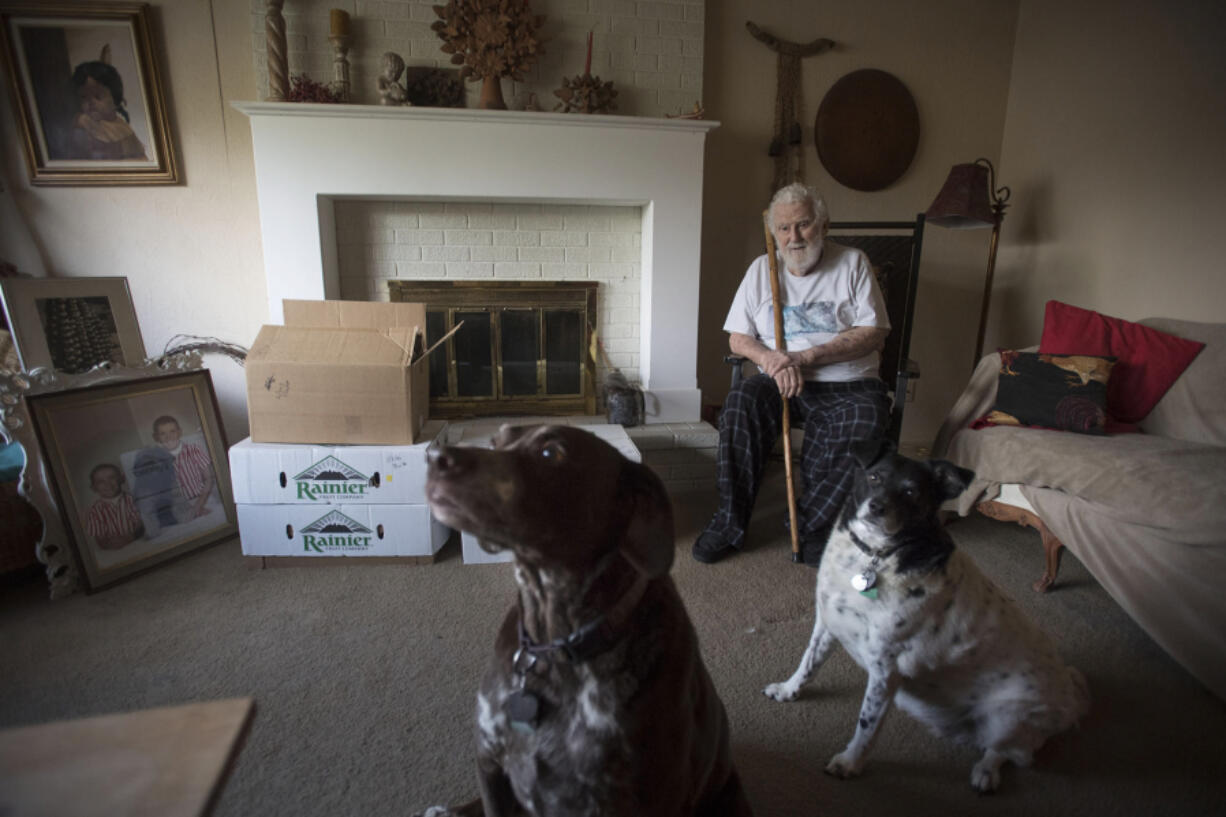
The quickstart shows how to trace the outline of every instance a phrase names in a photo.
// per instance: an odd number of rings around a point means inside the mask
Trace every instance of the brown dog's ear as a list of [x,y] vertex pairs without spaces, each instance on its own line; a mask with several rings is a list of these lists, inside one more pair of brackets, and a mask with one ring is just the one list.
[[660,478],[647,466],[627,460],[623,466],[620,490],[626,522],[625,531],[620,547],[621,553],[635,568],[650,579],[665,575],[670,571],[675,553],[675,539],[671,504]]
[[880,458],[895,451],[893,443],[887,439],[865,439],[853,441],[850,447],[851,454],[861,468],[867,469]]
[[492,446],[496,449],[503,449],[509,447],[526,435],[526,433],[532,429],[532,426],[514,426],[507,423],[503,423],[491,439]]
[[942,491],[943,499],[952,499],[958,497],[972,481],[975,475],[973,471],[960,467],[949,461],[940,459],[928,460],[928,464],[936,476]]

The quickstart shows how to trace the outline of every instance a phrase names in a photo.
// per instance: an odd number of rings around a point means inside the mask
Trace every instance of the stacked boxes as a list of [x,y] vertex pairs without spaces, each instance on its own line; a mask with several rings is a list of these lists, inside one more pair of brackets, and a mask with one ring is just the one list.
[[230,448],[230,462],[243,554],[262,557],[382,556],[432,560],[451,532],[432,517],[424,495],[427,448],[441,439],[447,424],[428,420],[427,359],[431,350],[424,350],[425,308],[422,304],[285,300],[285,326],[263,326],[246,359],[250,437]]
[[417,444],[390,446],[333,446],[257,443],[248,438],[230,448],[230,467],[244,555],[271,557],[382,556],[431,558],[446,543],[451,530],[433,518],[424,498],[427,448],[441,441],[447,425],[440,421],[427,421]]

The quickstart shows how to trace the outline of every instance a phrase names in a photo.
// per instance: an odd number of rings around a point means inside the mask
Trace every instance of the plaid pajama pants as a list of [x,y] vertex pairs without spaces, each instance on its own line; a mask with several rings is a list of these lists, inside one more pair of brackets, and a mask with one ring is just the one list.
[[[844,382],[807,382],[801,395],[788,400],[792,428],[804,428],[799,474],[795,474],[798,524],[801,541],[825,536],[826,529],[833,524],[853,481],[850,446],[853,441],[884,436],[890,416],[890,402],[885,385],[877,379]],[[719,507],[707,528],[738,548],[743,547],[746,531],[768,457],[782,431],[782,398],[773,379],[761,373],[743,379],[728,395],[721,416],[717,466]]]

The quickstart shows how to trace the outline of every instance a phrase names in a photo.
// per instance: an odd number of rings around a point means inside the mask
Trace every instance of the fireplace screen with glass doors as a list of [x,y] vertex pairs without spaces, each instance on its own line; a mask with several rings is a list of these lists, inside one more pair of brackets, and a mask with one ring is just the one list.
[[426,339],[427,347],[462,322],[462,326],[430,360],[430,412],[432,417],[447,418],[509,414],[595,414],[595,361],[592,350],[596,326],[596,282],[532,281],[388,281],[390,301],[425,303],[427,316]]

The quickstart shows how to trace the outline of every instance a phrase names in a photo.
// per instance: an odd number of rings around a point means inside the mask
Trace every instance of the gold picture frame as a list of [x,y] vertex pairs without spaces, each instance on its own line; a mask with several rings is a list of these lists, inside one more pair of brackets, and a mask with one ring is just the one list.
[[39,508],[44,517],[58,515],[56,527],[70,546],[71,560],[60,559],[89,593],[191,552],[237,535],[237,522],[227,456],[228,448],[210,375],[207,368],[51,391],[31,389],[23,396],[48,487],[49,509]]
[[131,185],[178,184],[179,174],[158,62],[154,53],[150,5],[139,3],[69,2],[26,2],[0,2],[1,53],[5,62],[22,137],[29,175],[33,185]]
[[68,374],[80,374],[100,364],[133,367],[144,363],[146,353],[127,281],[125,277],[73,277],[69,278],[0,278],[0,297],[16,353],[24,371],[45,367]]

